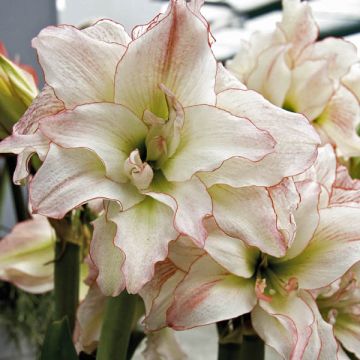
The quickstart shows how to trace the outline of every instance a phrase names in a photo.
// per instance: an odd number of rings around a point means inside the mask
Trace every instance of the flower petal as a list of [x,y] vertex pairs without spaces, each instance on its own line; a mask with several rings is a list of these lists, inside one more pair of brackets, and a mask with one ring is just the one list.
[[291,82],[291,71],[286,62],[286,55],[287,47],[283,45],[276,46],[273,46],[263,51],[257,58],[257,65],[253,71],[249,75],[246,83],[247,87],[260,93],[273,104],[280,107],[283,105],[285,98]]
[[234,116],[227,112],[212,106],[204,105],[196,106],[185,108],[185,121],[182,130],[180,143],[174,155],[166,161],[162,168],[164,174],[169,181],[182,181],[190,179],[195,172],[202,171],[211,171],[219,167],[226,160],[232,157],[243,157],[252,161],[256,161],[273,151],[275,143],[272,137],[265,131],[259,130],[247,119]]
[[188,181],[180,182],[169,182],[163,177],[160,179],[155,179],[152,184],[149,192],[146,192],[146,194],[170,207],[174,213],[174,225],[179,233],[186,235],[192,238],[199,246],[203,246],[207,236],[207,232],[203,224],[204,218],[212,213],[212,202],[204,184],[198,178],[194,177]]
[[[242,240],[249,245],[258,247],[262,252],[275,256],[280,256],[285,254],[289,240],[284,230],[277,227],[277,216],[272,197],[270,192],[265,187],[256,187],[232,188],[226,185],[217,185],[210,188],[209,192],[213,200],[213,204],[214,208],[213,213],[216,221],[221,229],[230,236],[238,238]],[[291,220],[289,215],[288,220]]]
[[97,40],[72,26],[63,25],[56,27],[48,27],[42,30],[38,36],[32,42],[32,46],[37,50],[40,63],[44,71],[45,75],[46,83],[52,87],[57,95],[65,104],[66,108],[72,108],[77,105],[97,101],[113,101],[114,97],[114,76],[117,64],[126,49],[124,46]]
[[94,230],[93,236],[90,247],[90,252],[91,258],[98,271],[98,275],[96,279],[97,284],[101,290],[102,293],[107,296],[118,296],[125,287],[125,279],[121,269],[125,260],[125,254],[114,244],[117,228],[115,223],[107,219],[105,213],[93,222]]
[[[260,129],[268,131],[275,140],[276,144],[274,151],[260,161],[254,162],[241,158],[235,158],[228,160],[217,170],[211,173],[201,174],[201,178],[205,181],[208,186],[218,183],[226,184],[234,187],[255,185],[260,186],[271,186],[277,184],[285,177],[295,175],[304,171],[312,164],[316,157],[316,149],[321,140],[305,118],[298,114],[289,113],[276,107],[262,98],[262,96],[252,91],[234,90],[228,90],[217,95],[217,106],[231,112],[237,116],[248,118]],[[295,156],[297,160],[293,161]]]
[[329,138],[331,142],[337,146],[342,156],[348,157],[360,155],[360,138],[357,134],[357,128],[360,117],[360,110],[358,101],[351,91],[342,86],[341,86],[332,97],[318,120],[318,125],[320,129],[324,131]]
[[134,187],[130,183],[124,184],[118,184],[106,178],[104,165],[95,154],[85,149],[64,149],[52,144],[44,163],[31,182],[30,187],[30,197],[33,211],[54,218],[61,218],[70,210],[93,199],[100,198],[113,199],[121,202],[123,208],[127,208],[140,201],[142,197]]
[[246,86],[242,83],[220,63],[217,66],[215,89],[216,94],[228,89],[239,89],[246,90]]
[[206,240],[204,249],[213,259],[231,273],[238,276],[249,278],[253,275],[256,268],[256,262],[258,261],[259,253],[258,249],[246,245],[242,240],[228,236],[224,232],[220,230],[214,222],[209,220],[208,223],[208,228],[209,234]]
[[292,259],[276,265],[276,272],[280,278],[289,279],[294,277],[298,280],[299,288],[306,289],[315,289],[326,286],[341,276],[353,265],[360,260],[360,226],[358,220],[360,213],[360,208],[335,206],[330,208],[320,210],[320,221],[312,240],[302,253]]
[[163,359],[180,360],[184,360],[188,359],[188,357],[181,348],[177,340],[176,336],[176,332],[168,328],[163,329],[155,332],[151,332],[147,334],[146,347],[142,354],[145,360],[156,360]]
[[360,356],[360,325],[358,321],[354,319],[351,315],[346,316],[342,315],[337,318],[336,325],[334,328],[335,335],[339,340],[345,349],[355,354],[358,359]]
[[163,84],[174,93],[179,102],[184,106],[188,106],[202,103],[215,104],[215,89],[216,61],[211,51],[208,41],[208,29],[200,18],[189,9],[185,1],[180,1],[171,1],[168,11],[159,21],[155,20],[150,23],[146,32],[130,43],[124,56],[117,67],[115,86],[115,101],[127,106],[141,118],[145,110],[149,110],[158,116],[164,117],[165,97],[158,85]]
[[[168,311],[167,316],[168,325],[177,330],[181,330],[212,323],[223,320],[237,317],[250,311],[256,305],[256,298],[254,290],[254,280],[241,278],[230,274],[209,257],[205,255],[194,263],[185,279],[177,288],[175,292],[175,299]],[[227,299],[226,303],[223,298]]]
[[43,120],[40,125],[41,132],[53,142],[62,147],[69,148],[79,148],[83,147],[94,151],[104,163],[106,168],[106,173],[112,180],[120,182],[127,182],[128,178],[124,171],[124,164],[130,153],[135,149],[141,147],[145,140],[147,128],[133,113],[123,106],[110,103],[96,103],[92,104],[81,105],[72,110],[67,110],[53,117],[49,117]]
[[168,243],[178,237],[178,233],[173,226],[173,214],[171,209],[167,206],[147,196],[144,200],[128,210],[109,215],[109,219],[117,224],[117,233],[115,239],[115,244],[124,252],[126,259],[122,268],[126,281],[126,286],[129,293],[137,293],[142,287],[147,282],[154,276],[154,266],[156,262],[164,260],[168,253]]
[[300,254],[306,248],[313,237],[319,223],[319,207],[318,209],[320,198],[321,188],[319,184],[311,181],[303,181],[296,184],[301,200],[294,214],[296,226],[296,235],[293,244],[286,253],[286,255],[279,260],[281,261],[293,258]]
[[100,40],[109,43],[114,43],[126,46],[131,42],[131,37],[127,33],[122,25],[108,19],[101,19],[94,24],[82,30],[82,32],[91,37],[97,40]]
[[255,330],[264,341],[268,345],[275,349],[280,355],[287,359],[303,359],[303,355],[311,335],[312,331],[311,327],[314,321],[314,315],[311,309],[304,300],[299,297],[294,292],[287,296],[273,296],[270,302],[260,300],[259,304],[252,312],[252,324]]
[[37,216],[33,219],[22,222],[16,225],[9,234],[0,241],[0,279],[12,282],[19,287],[29,292],[35,293],[48,291],[53,288],[53,266],[51,262],[54,260],[54,255],[55,233],[45,217]]

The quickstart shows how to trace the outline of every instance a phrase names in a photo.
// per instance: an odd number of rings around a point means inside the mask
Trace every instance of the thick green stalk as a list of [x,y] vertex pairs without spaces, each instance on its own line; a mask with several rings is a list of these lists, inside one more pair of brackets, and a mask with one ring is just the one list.
[[245,336],[243,337],[243,341],[241,345],[241,351],[240,356],[237,360],[246,360],[250,359],[255,360],[264,360],[265,356],[264,345],[264,343],[261,338],[255,335],[250,335],[252,336]]
[[99,345],[96,360],[126,360],[133,321],[136,311],[137,296],[128,294],[125,290],[119,296],[108,298],[103,322]]
[[67,316],[69,321],[70,331],[72,332],[74,328],[78,303],[79,295],[80,258],[80,246],[69,242],[60,241],[56,241],[55,258],[55,288],[54,292],[55,302],[55,320],[61,320],[65,316]]
[[[25,200],[24,195],[20,186],[16,185],[11,181],[11,186],[17,219],[19,222],[27,219],[30,217],[29,214],[27,207],[27,203]],[[10,176],[12,177],[14,173],[16,167],[16,163],[17,161],[15,156],[10,155],[6,157],[6,163]]]
[[241,356],[241,351],[242,349],[241,344],[235,343],[229,343],[223,344],[219,343],[218,348],[218,360],[236,360],[243,359],[239,356]]

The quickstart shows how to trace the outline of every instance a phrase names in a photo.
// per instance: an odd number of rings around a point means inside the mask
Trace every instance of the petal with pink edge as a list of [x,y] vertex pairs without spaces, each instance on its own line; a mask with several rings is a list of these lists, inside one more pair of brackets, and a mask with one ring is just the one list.
[[81,105],[72,110],[67,110],[53,117],[49,117],[41,121],[40,127],[43,134],[53,142],[62,147],[69,148],[86,148],[94,151],[104,163],[106,168],[106,173],[112,180],[120,182],[127,182],[128,178],[124,171],[124,164],[130,153],[136,148],[140,149],[144,144],[147,131],[147,126],[124,106],[110,103],[94,103],[90,104]]
[[146,194],[170,207],[174,213],[174,225],[179,233],[186,235],[192,238],[199,246],[203,246],[207,236],[207,232],[203,224],[204,218],[212,213],[212,202],[204,184],[198,178],[194,177],[188,181],[180,182],[169,182],[162,176],[157,176],[152,183],[150,189]]
[[312,164],[316,157],[318,144],[320,140],[316,132],[309,124],[306,118],[298,114],[287,112],[271,104],[260,95],[253,91],[233,90],[227,90],[217,95],[217,106],[230,112],[237,116],[247,118],[259,128],[268,131],[275,140],[276,144],[273,152],[257,162],[253,162],[243,158],[235,158],[228,160],[217,170],[211,173],[201,173],[201,177],[208,186],[218,183],[226,184],[234,187],[245,186],[271,186],[277,184],[285,177],[295,175],[304,171]]
[[[212,323],[219,321],[237,317],[252,310],[257,301],[254,290],[255,285],[254,280],[239,277],[229,274],[224,268],[219,265],[209,257],[205,255],[198,260],[193,264],[184,280],[176,289],[174,301],[167,313],[167,321],[169,326],[177,330],[181,330]],[[228,301],[223,301],[225,297]]]
[[147,282],[153,277],[155,263],[165,259],[168,253],[168,243],[178,237],[178,233],[175,229],[173,223],[173,211],[166,205],[148,196],[144,200],[127,210],[109,215],[111,221],[117,224],[117,233],[115,239],[115,244],[124,252],[126,259],[122,268],[126,281],[126,287],[129,293],[137,293],[143,286]]
[[275,145],[275,141],[267,131],[260,130],[256,127],[247,119],[234,116],[228,112],[212,106],[204,105],[199,105],[185,108],[185,121],[181,133],[181,138],[180,143],[174,155],[167,160],[162,167],[163,172],[166,178],[171,181],[184,181],[190,179],[197,171],[212,171],[221,166],[224,161],[232,157],[243,157],[252,161],[257,161],[261,159],[266,155],[272,152]]
[[31,182],[30,187],[30,199],[32,206],[34,212],[54,218],[62,218],[68,211],[93,199],[100,198],[111,199],[119,201],[124,209],[129,207],[140,201],[143,197],[130,183],[120,184],[112,181],[106,177],[105,166],[97,156],[91,151],[84,149],[62,149],[53,143],[43,164]]
[[320,219],[319,224],[312,239],[307,247],[297,256],[289,260],[276,264],[276,274],[285,281],[291,278],[296,278],[301,289],[317,289],[328,285],[340,277],[353,265],[360,260],[360,225],[358,219],[360,215],[360,208],[335,206],[330,208],[319,210]]
[[163,84],[174,93],[179,102],[184,106],[204,103],[209,104],[215,104],[215,89],[216,61],[211,51],[208,39],[208,29],[200,18],[189,9],[185,1],[180,1],[172,1],[166,14],[158,21],[153,21],[148,28],[147,31],[130,43],[124,56],[117,67],[115,86],[115,101],[127,106],[141,118],[146,109],[161,117],[166,117],[167,109],[164,95],[158,85]]
[[114,77],[117,64],[124,53],[126,48],[124,46],[97,40],[72,26],[62,25],[57,27],[48,27],[42,30],[37,37],[33,39],[32,45],[37,51],[40,63],[44,71],[45,75],[46,83],[54,89],[55,93],[65,104],[66,108],[72,108],[77,105],[98,101],[113,101],[114,97]]

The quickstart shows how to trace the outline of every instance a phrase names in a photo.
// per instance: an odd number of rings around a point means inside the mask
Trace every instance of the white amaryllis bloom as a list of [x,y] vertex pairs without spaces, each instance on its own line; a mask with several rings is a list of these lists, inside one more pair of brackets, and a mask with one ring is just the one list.
[[44,161],[30,185],[30,197],[34,211],[52,218],[61,218],[70,210],[93,199],[108,199],[105,214],[95,221],[94,237],[91,246],[91,256],[99,271],[97,282],[104,294],[117,295],[125,286],[129,292],[136,293],[153,276],[155,263],[166,258],[169,243],[181,234],[189,236],[197,245],[203,246],[207,233],[202,220],[212,213],[212,203],[206,187],[219,182],[235,186],[252,185],[270,186],[279,182],[283,177],[297,174],[309,167],[315,159],[319,138],[303,116],[278,109],[253,92],[247,90],[221,66],[217,64],[210,47],[210,37],[207,23],[200,14],[201,1],[172,0],[166,14],[161,14],[148,24],[134,29],[131,37],[124,31],[123,27],[109,20],[103,20],[84,30],[65,25],[45,28],[33,42],[45,74],[47,86],[14,131],[13,135],[0,144],[0,151],[10,151],[21,154],[18,174],[26,175],[25,161],[34,150]]
[[32,293],[40,293],[52,290],[54,283],[54,273],[53,269],[54,253],[54,249],[56,237],[54,231],[45,217],[37,215],[34,218],[17,224],[10,233],[0,240],[0,279],[4,281],[9,281],[25,291]]
[[241,49],[237,56],[227,64],[228,69],[250,89],[256,90],[275,105],[305,115],[319,132],[322,137],[324,143],[330,142],[338,148],[340,156],[360,156],[360,140],[356,132],[360,119],[359,95],[360,73],[356,64],[360,61],[356,54],[356,46],[342,39],[330,37],[317,42],[318,28],[312,16],[310,5],[299,0],[283,0],[283,17],[272,33],[254,33],[249,42],[243,42]]
[[234,318],[251,311],[253,327],[260,336],[285,359],[336,359],[337,345],[331,325],[322,318],[311,292],[330,284],[344,274],[353,265],[360,260],[360,227],[357,220],[360,215],[360,208],[352,190],[345,186],[344,168],[336,166],[335,155],[330,145],[319,150],[319,156],[314,166],[302,175],[271,188],[252,187],[236,189],[217,186],[216,195],[224,201],[231,196],[232,202],[223,207],[214,205],[214,216],[217,222],[208,221],[208,237],[204,249],[209,255],[191,254],[177,262],[171,261],[172,249],[169,254],[172,267],[165,271],[157,270],[154,278],[144,289],[144,298],[148,313],[146,319],[149,328],[154,329],[167,325],[179,330]]

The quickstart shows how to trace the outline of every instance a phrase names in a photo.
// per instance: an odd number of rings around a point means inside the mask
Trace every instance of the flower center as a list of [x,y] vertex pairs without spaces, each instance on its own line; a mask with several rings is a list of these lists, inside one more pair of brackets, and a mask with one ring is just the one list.
[[148,132],[145,141],[145,149],[140,153],[138,149],[133,150],[130,155],[126,160],[124,166],[125,171],[132,183],[140,190],[147,189],[150,185],[154,175],[154,171],[158,171],[168,158],[170,158],[176,151],[180,142],[180,133],[184,123],[184,112],[183,108],[171,91],[162,84],[160,84],[160,88],[165,96],[168,109],[168,119],[159,117],[149,110],[144,110],[143,121],[148,127]]

